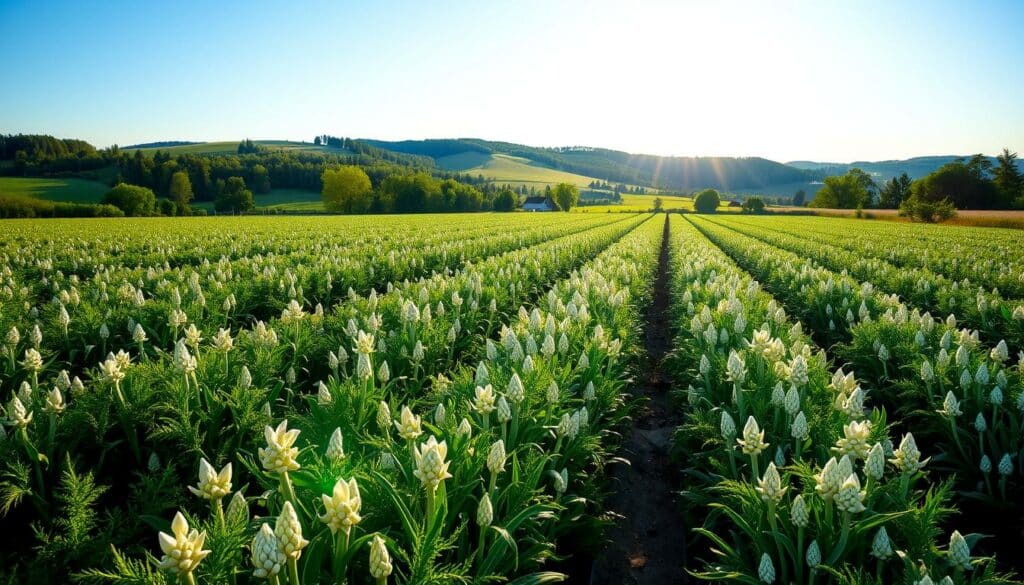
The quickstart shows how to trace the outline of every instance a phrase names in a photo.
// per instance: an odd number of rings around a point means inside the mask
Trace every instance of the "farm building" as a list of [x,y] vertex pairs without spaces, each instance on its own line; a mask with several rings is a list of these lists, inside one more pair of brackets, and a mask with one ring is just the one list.
[[554,211],[557,209],[553,202],[550,198],[542,197],[528,197],[524,202],[522,207],[524,211]]

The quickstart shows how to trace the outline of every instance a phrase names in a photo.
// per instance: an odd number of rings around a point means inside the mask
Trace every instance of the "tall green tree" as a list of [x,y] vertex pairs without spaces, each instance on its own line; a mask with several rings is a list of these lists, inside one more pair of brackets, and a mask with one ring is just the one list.
[[493,203],[494,211],[505,212],[514,211],[519,204],[519,198],[513,190],[507,187],[505,187],[498,192],[495,197]]
[[792,205],[798,207],[803,207],[806,201],[806,193],[804,189],[800,189],[795,192],[792,202]]
[[1002,152],[997,158],[997,165],[993,172],[995,185],[998,191],[999,199],[999,206],[1005,208],[1014,205],[1017,200],[1024,197],[1024,178],[1017,166],[1017,153],[1011,151],[1005,147]]
[[330,211],[348,213],[361,213],[369,211],[372,201],[372,186],[369,176],[360,167],[347,165],[332,169],[326,169],[322,175],[322,196],[325,207]]
[[562,211],[568,212],[573,207],[577,205],[579,198],[579,191],[574,185],[567,183],[558,183],[552,191],[552,199]]
[[987,176],[988,161],[979,155],[968,161],[959,160],[948,163],[926,176],[914,182],[912,188],[912,197],[928,202],[937,202],[948,199],[957,209],[989,209],[997,204],[997,192],[995,184]]
[[451,179],[446,179],[440,182],[440,197],[436,205],[430,210],[439,212],[450,211],[462,212],[473,211],[478,211],[483,208],[484,200],[483,193],[471,185],[467,185]]
[[889,181],[885,182],[879,192],[879,198],[878,207],[885,209],[894,209],[899,208],[901,203],[910,196],[913,181],[905,171],[898,177],[894,177]]
[[262,194],[270,193],[271,188],[271,184],[267,168],[261,164],[257,164],[252,167],[250,184],[254,192]]
[[859,168],[854,167],[849,170],[847,174],[854,176],[862,186],[867,196],[861,205],[865,207],[873,205],[877,198],[878,190],[878,185],[868,173]]
[[867,206],[870,202],[870,194],[867,188],[863,177],[864,173],[847,172],[847,174],[827,177],[824,180],[824,184],[810,203],[810,207],[823,208],[829,208],[850,209]]
[[228,178],[226,182],[218,181],[218,195],[214,202],[214,206],[217,211],[229,211],[234,212],[247,211],[253,209],[255,205],[252,192],[247,187],[242,177],[233,176]]
[[188,215],[190,208],[189,202],[193,199],[193,194],[190,177],[186,171],[177,171],[171,177],[169,191],[169,199],[175,203],[177,212],[182,215]]
[[697,212],[702,213],[715,213],[721,201],[719,194],[715,189],[708,188],[703,190],[696,195],[694,199],[694,207]]
[[392,175],[386,178],[380,186],[382,211],[392,210],[397,213],[418,213],[427,211],[435,205],[440,196],[440,185],[430,174],[423,172]]

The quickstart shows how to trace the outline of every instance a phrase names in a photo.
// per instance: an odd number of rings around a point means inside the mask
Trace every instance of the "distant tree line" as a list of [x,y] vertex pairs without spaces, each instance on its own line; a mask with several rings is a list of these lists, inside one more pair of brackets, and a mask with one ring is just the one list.
[[179,146],[184,146],[202,144],[202,142],[173,140],[167,141],[159,141],[144,143],[142,143],[121,147],[125,149],[148,148],[163,148]]
[[0,163],[11,161],[7,164],[0,164],[0,173],[18,176],[33,176],[42,174],[77,173],[99,169],[110,165],[109,160],[104,153],[85,141],[74,139],[61,139],[45,135],[0,135]]
[[424,171],[391,174],[379,181],[374,181],[362,167],[346,165],[325,169],[322,178],[322,197],[326,208],[331,211],[346,213],[398,213],[500,211],[511,211],[519,206],[519,195],[510,187],[479,189],[473,185],[460,182],[450,178],[439,179]]
[[247,138],[240,142],[237,148],[237,154],[254,154],[262,152],[264,149],[256,143],[250,139]]
[[1017,154],[1005,148],[994,166],[988,158],[980,154],[947,163],[921,179],[913,180],[905,173],[879,185],[869,174],[855,167],[845,174],[825,178],[823,186],[810,203],[810,207],[829,208],[870,208],[899,209],[905,214],[924,221],[932,221],[945,218],[957,209],[1024,209],[1024,179],[1017,165]]
[[616,194],[626,193],[627,194],[647,194],[647,188],[640,186],[631,186],[619,183],[614,185],[606,181],[594,180],[588,184],[589,188],[594,189],[608,190],[612,191]]
[[[0,135],[0,161],[14,161],[7,164],[0,163],[0,173],[21,176],[75,176],[97,179],[104,175],[113,187],[124,185],[146,189],[155,198],[153,205],[134,202],[137,197],[147,198],[136,190],[125,199],[126,191],[116,192],[109,203],[129,215],[182,215],[192,213],[191,202],[212,202],[217,211],[245,211],[255,207],[254,194],[265,194],[276,188],[322,192],[325,170],[346,166],[358,167],[369,179],[373,192],[379,194],[370,209],[380,212],[449,211],[472,211],[494,208],[498,195],[506,191],[512,193],[513,208],[519,203],[518,191],[498,187],[482,177],[442,171],[436,178],[428,172],[433,161],[425,157],[388,152],[356,140],[325,135],[315,137],[323,144],[338,148],[339,152],[287,151],[268,149],[249,139],[240,142],[234,154],[176,154],[158,149],[150,155],[141,150],[127,151],[115,146],[100,151],[83,141],[33,135]],[[409,182],[422,186],[422,197],[407,186]],[[19,215],[35,212],[19,211]]]
[[83,157],[96,154],[98,150],[86,141],[75,139],[62,139],[46,135],[20,135],[0,135],[0,160],[12,160],[16,158],[18,151],[22,152],[24,157],[34,160],[51,160],[66,157]]

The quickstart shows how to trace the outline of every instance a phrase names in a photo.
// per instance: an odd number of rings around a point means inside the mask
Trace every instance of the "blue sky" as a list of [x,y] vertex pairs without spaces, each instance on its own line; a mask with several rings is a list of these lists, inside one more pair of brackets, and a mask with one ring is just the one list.
[[377,138],[477,137],[545,146],[592,145],[653,154],[763,156],[777,160],[874,160],[932,154],[994,153],[1005,146],[1024,151],[1024,34],[1024,2],[885,2],[684,2],[680,1],[488,2],[16,2],[0,0],[0,52],[4,57],[0,102],[0,132],[32,132],[84,138],[100,146],[162,140],[310,139],[318,133]]

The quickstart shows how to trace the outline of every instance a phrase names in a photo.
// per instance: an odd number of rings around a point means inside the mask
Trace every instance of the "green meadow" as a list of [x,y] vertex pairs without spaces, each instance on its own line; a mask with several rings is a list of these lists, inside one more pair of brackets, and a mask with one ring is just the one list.
[[509,184],[517,187],[521,185],[542,190],[546,186],[553,186],[559,183],[569,183],[585,190],[595,178],[550,168],[526,158],[500,154],[488,154],[476,152],[465,152],[436,159],[438,166],[445,170],[473,175],[480,175],[499,184]]
[[80,203],[97,203],[110,188],[106,185],[98,181],[75,178],[40,178],[0,177],[0,195],[19,196],[56,201]]

